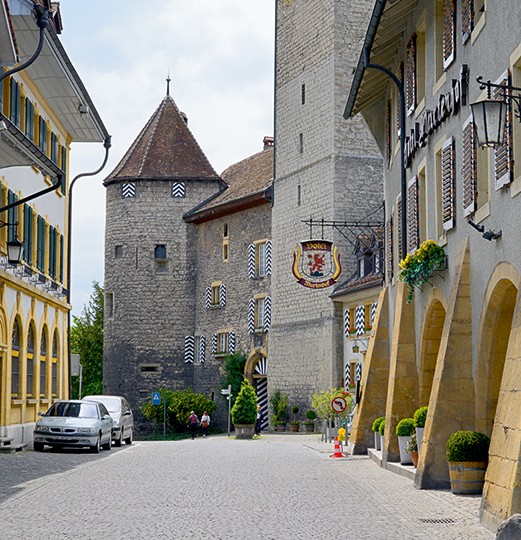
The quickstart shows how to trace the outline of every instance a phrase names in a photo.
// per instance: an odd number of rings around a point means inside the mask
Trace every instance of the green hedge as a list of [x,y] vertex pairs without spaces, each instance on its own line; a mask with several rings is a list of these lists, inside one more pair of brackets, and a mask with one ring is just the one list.
[[488,461],[488,454],[490,442],[490,438],[486,435],[482,433],[474,431],[457,431],[450,436],[446,444],[446,458],[448,462]]
[[411,436],[415,432],[414,419],[412,418],[404,418],[398,422],[396,429],[396,435],[401,436]]

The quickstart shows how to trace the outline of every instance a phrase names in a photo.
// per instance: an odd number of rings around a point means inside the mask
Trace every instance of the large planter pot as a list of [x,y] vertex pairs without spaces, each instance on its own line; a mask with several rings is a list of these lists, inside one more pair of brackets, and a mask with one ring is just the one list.
[[478,494],[482,493],[484,482],[485,474],[488,462],[449,462],[449,473],[452,493],[457,494]]
[[253,439],[255,424],[234,424],[235,430],[235,435],[237,439]]
[[379,451],[382,449],[381,446],[381,437],[379,433],[380,432],[374,432],[374,438],[375,446],[375,450]]
[[286,423],[278,423],[276,426],[276,430],[280,432],[284,432],[286,427]]
[[411,464],[413,463],[411,457],[409,453],[405,451],[405,447],[406,447],[411,438],[410,436],[398,436],[399,449],[400,453],[400,462],[402,465]]
[[414,467],[417,467],[419,455],[418,451],[410,451],[409,454],[410,452],[411,459]]
[[417,442],[418,452],[422,451],[421,450],[421,447],[424,430],[424,428],[417,427],[415,428],[416,432]]
[[300,426],[299,424],[295,425],[292,424],[291,427],[291,432],[299,432],[300,430]]
[[305,430],[307,433],[314,432],[314,424],[305,424]]

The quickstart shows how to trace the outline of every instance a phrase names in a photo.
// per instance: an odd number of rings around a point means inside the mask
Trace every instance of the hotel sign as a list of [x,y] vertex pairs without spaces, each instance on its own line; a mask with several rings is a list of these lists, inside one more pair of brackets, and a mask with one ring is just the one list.
[[293,254],[293,266],[292,270],[297,282],[305,287],[313,289],[319,289],[326,288],[336,283],[341,273],[340,254],[337,247],[332,242],[324,240],[309,240],[300,242]]

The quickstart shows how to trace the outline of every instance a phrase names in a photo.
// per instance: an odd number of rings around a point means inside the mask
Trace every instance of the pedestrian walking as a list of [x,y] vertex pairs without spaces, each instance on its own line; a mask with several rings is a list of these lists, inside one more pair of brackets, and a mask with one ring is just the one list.
[[199,422],[198,418],[194,411],[191,411],[191,413],[189,419],[189,425],[192,441],[195,437],[196,433]]
[[257,414],[255,426],[255,435],[260,436],[262,428],[262,425],[264,417],[260,405],[257,405]]
[[207,437],[208,433],[208,429],[210,424],[210,416],[206,413],[208,412],[204,411],[202,416],[201,419],[202,437]]

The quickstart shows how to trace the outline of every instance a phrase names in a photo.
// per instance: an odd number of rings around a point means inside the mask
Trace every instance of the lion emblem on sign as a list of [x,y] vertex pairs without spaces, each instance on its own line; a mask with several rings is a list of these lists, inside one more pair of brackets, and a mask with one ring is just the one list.
[[293,255],[293,273],[297,280],[297,282],[306,287],[316,289],[325,288],[330,286],[337,282],[341,272],[340,253],[337,248],[332,242],[324,240],[309,240],[307,241],[302,241],[297,247]]

